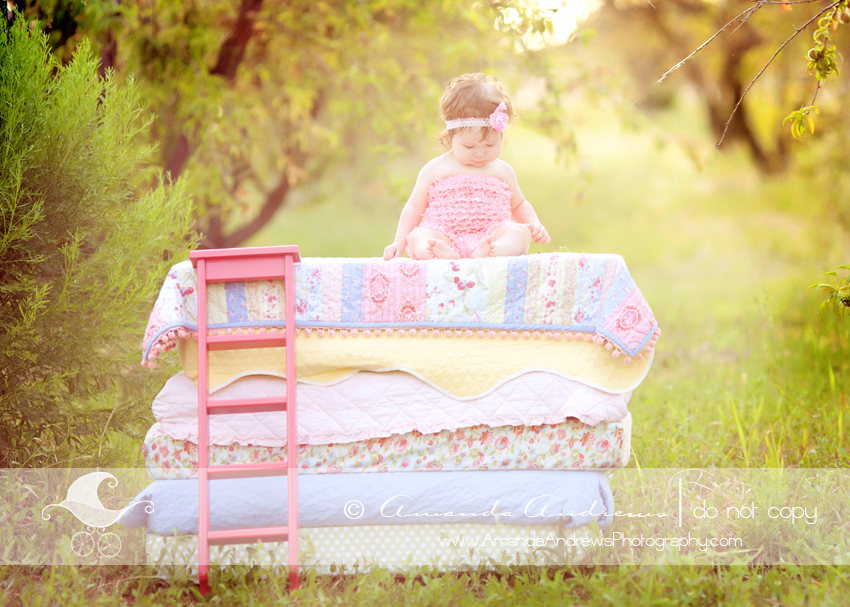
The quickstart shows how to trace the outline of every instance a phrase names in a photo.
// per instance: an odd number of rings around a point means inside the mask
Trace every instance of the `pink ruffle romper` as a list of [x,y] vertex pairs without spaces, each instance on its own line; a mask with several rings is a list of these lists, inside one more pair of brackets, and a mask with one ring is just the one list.
[[461,257],[468,258],[482,240],[495,228],[511,221],[511,193],[507,182],[499,178],[486,175],[458,174],[435,179],[430,186],[426,206],[419,227],[440,231],[451,239],[452,247]]

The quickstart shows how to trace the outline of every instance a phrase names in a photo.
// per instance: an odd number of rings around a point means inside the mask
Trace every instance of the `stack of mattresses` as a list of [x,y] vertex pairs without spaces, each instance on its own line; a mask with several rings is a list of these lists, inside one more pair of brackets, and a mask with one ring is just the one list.
[[[576,543],[563,540],[611,523],[613,502],[604,470],[627,465],[631,427],[627,401],[648,370],[658,332],[654,317],[618,255],[545,254],[515,258],[415,261],[360,259],[303,259],[296,273],[298,399],[301,537],[305,564],[321,567],[377,564],[384,566],[436,565],[442,567],[488,563],[569,561]],[[192,565],[197,562],[197,365],[195,273],[188,261],[170,270],[146,330],[144,362],[151,365],[159,353],[177,346],[183,371],[169,380],[153,404],[156,421],[144,442],[145,463],[154,482],[139,498],[155,501],[154,513],[139,512],[127,522],[148,527],[147,544],[151,563]],[[284,413],[214,416],[210,425],[210,465],[286,460],[286,422]],[[211,528],[246,528],[286,524],[286,479],[220,479],[211,482]],[[282,290],[279,282],[211,284],[208,305],[210,331],[273,331],[282,328]],[[210,352],[210,398],[262,397],[285,393],[283,348]],[[213,547],[212,563],[284,564],[284,545]]]

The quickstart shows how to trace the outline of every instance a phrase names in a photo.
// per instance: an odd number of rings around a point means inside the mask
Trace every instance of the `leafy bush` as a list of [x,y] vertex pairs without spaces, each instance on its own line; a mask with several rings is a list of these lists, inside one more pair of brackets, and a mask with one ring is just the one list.
[[850,264],[842,264],[833,270],[825,273],[827,275],[837,279],[837,284],[823,283],[813,285],[809,288],[820,289],[825,296],[820,308],[829,308],[836,314],[843,317],[846,310],[850,308],[850,274],[844,277],[843,281],[838,280],[837,270],[850,270]]
[[[181,182],[169,185],[148,163],[153,149],[141,140],[149,124],[141,123],[138,96],[132,81],[119,88],[109,72],[103,80],[97,76],[98,65],[86,41],[78,48],[72,61],[64,68],[51,56],[43,34],[29,31],[21,18],[12,26],[0,25],[0,276],[0,466],[47,465],[82,451],[97,452],[108,420],[112,428],[131,423],[143,404],[148,408],[154,384],[163,377],[140,368],[140,342],[150,308],[166,270],[175,259],[184,258],[189,244],[191,203]],[[121,405],[124,414],[113,415]]]

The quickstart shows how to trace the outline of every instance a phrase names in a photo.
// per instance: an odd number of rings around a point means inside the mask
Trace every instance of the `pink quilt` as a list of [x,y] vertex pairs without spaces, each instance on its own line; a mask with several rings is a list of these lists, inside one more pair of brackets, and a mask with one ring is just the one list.
[[[305,444],[346,443],[410,432],[430,433],[479,425],[491,426],[557,424],[574,417],[587,425],[619,421],[626,417],[629,394],[608,394],[552,373],[530,372],[505,382],[483,397],[462,400],[448,395],[405,372],[361,372],[340,383],[329,386],[298,384],[299,443]],[[220,445],[282,446],[286,444],[286,418],[284,413],[251,413],[235,415],[218,415],[210,417],[210,443]],[[197,442],[197,389],[195,383],[180,372],[168,381],[153,403],[153,413],[162,430],[175,439]],[[249,376],[238,380],[213,393],[212,400],[227,398],[252,398],[285,394],[285,380],[270,376]]]

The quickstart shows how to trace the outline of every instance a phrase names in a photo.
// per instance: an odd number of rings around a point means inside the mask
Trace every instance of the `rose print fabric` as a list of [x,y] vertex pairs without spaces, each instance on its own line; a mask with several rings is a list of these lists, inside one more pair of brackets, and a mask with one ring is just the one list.
[[[446,430],[432,434],[413,432],[355,442],[320,445],[299,445],[298,463],[301,473],[369,472],[504,469],[602,469],[623,467],[628,463],[631,426],[631,419],[628,415],[623,421],[588,426],[571,417],[560,424],[545,424],[537,426],[503,426],[494,428],[482,425],[451,431]],[[143,454],[149,474],[153,479],[197,478],[197,444],[173,439],[156,423],[149,431],[143,444]],[[234,445],[213,445],[210,449],[210,465],[220,465],[285,461],[286,447],[263,447]]]

